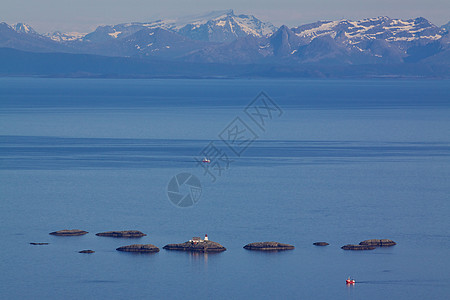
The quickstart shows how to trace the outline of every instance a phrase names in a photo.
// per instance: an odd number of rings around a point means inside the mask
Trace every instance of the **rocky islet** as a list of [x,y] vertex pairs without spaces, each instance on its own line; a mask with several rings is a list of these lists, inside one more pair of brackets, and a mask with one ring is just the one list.
[[147,253],[153,253],[161,251],[159,249],[159,248],[154,245],[150,244],[132,244],[134,245],[129,245],[120,247],[116,249],[117,251],[128,252]]
[[247,250],[268,251],[289,250],[293,250],[295,247],[293,245],[276,242],[271,241],[273,242],[256,242],[245,245],[243,248]]
[[110,231],[98,233],[97,232],[96,236],[112,237],[123,238],[137,238],[141,237],[146,236],[146,234],[141,232],[142,231],[134,230],[128,230],[124,231]]
[[379,247],[388,247],[396,245],[396,242],[393,241],[389,239],[369,239],[371,240],[366,240],[359,243],[359,245],[365,245]]
[[318,246],[327,246],[330,244],[326,242],[316,242],[314,243],[313,244],[313,245]]
[[77,253],[90,254],[95,253],[95,251],[88,249],[90,250],[82,250]]
[[79,236],[87,234],[89,232],[77,229],[73,229],[67,230],[69,229],[63,229],[65,230],[61,230],[49,233],[50,235],[61,236]]
[[370,240],[365,240],[356,245],[357,244],[348,244],[341,247],[341,249],[346,250],[373,250],[378,247],[388,247],[396,245],[396,242],[393,241],[389,239],[368,239]]

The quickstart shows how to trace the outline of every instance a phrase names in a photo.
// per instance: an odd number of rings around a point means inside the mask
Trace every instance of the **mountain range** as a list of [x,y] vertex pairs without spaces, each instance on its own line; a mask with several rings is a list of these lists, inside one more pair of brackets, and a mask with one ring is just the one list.
[[[150,62],[170,62],[185,66],[206,65],[211,64],[228,66],[220,69],[229,69],[233,66],[242,71],[247,65],[249,70],[289,69],[288,74],[295,75],[296,70],[307,68],[314,74],[314,65],[318,70],[346,68],[351,67],[360,70],[357,66],[378,65],[382,69],[393,65],[411,70],[413,64],[423,71],[424,66],[450,65],[450,22],[440,27],[434,25],[422,17],[407,20],[379,17],[355,21],[348,20],[328,21],[321,21],[290,28],[286,26],[277,27],[270,23],[262,21],[251,15],[236,15],[233,10],[211,12],[205,15],[174,20],[158,20],[146,23],[138,22],[101,26],[94,31],[86,34],[57,32],[39,35],[31,26],[21,23],[11,25],[0,22],[0,48],[8,48],[27,53],[63,53],[73,55],[92,55],[96,57],[120,57],[135,61]],[[450,75],[446,68],[439,67],[440,72],[437,77]],[[6,73],[0,69],[0,74]]]

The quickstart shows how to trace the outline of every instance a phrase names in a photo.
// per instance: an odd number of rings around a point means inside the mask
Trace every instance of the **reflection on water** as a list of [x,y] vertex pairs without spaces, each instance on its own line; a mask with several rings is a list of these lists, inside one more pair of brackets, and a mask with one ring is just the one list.
[[208,253],[206,252],[188,252],[189,258],[190,256],[190,261],[193,262],[203,261],[205,264],[205,266],[208,262]]
[[190,251],[185,251],[186,255],[190,256],[189,257],[189,261],[198,263],[199,262],[203,262],[206,266],[208,263],[208,259],[210,259],[212,257],[217,256],[223,254],[223,252],[210,252]]
[[119,251],[117,252],[126,254],[139,256],[154,255],[160,252],[144,252],[128,251]]

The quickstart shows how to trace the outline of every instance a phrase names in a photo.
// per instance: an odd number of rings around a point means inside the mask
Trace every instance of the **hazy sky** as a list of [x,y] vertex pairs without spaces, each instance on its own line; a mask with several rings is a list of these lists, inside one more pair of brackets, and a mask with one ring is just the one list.
[[422,16],[426,18],[436,25],[441,25],[450,21],[450,0],[302,0],[198,0],[194,1],[170,0],[155,1],[151,0],[16,0],[12,1],[0,0],[1,6],[0,21],[11,23],[23,22],[29,24],[37,31],[43,33],[57,30],[87,32],[91,31],[99,25],[120,23],[134,21],[150,21],[162,18],[171,18],[179,16],[200,14],[214,10],[234,9],[235,13],[253,14],[264,21],[269,21],[278,26],[284,24],[291,26],[295,26],[319,20],[335,20],[345,18],[354,20],[379,16],[385,16],[407,19]]

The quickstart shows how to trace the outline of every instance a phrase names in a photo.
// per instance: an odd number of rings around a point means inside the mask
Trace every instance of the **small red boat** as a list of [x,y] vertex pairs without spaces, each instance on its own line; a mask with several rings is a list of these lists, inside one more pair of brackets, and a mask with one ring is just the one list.
[[354,285],[355,284],[355,280],[350,278],[349,276],[347,280],[346,279],[346,284],[349,285]]
[[203,158],[202,162],[205,163],[210,163],[210,159],[209,159],[205,157],[206,158]]

